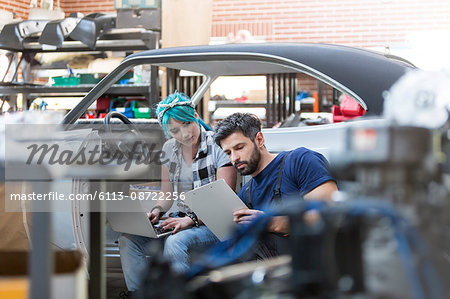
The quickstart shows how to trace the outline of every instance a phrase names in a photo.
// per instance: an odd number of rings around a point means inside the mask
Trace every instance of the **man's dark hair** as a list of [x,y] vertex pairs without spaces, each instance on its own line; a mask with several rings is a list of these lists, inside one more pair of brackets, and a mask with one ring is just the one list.
[[227,117],[218,123],[215,128],[215,141],[220,147],[220,142],[225,139],[232,134],[236,132],[242,132],[243,135],[250,138],[253,142],[257,134],[257,133],[261,131],[261,123],[259,119],[256,115],[248,113],[241,113],[237,112]]

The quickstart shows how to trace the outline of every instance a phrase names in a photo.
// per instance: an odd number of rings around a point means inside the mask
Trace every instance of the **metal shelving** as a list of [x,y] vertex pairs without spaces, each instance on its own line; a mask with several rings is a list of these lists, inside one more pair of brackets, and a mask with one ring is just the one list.
[[0,48],[6,50],[25,53],[52,52],[89,52],[96,51],[100,52],[109,51],[134,51],[154,49],[156,47],[159,37],[159,32],[149,30],[132,28],[130,29],[113,29],[106,33],[97,40],[94,48],[90,48],[81,42],[80,41],[68,40],[64,41],[60,48],[45,46],[38,43],[38,37],[34,36],[25,38],[22,43],[22,44],[14,46],[0,43]]
[[[73,52],[96,53],[109,51],[122,52],[128,52],[153,49],[157,48],[159,39],[159,32],[148,30],[131,28],[133,29],[113,29],[103,35],[96,41],[95,48],[90,48],[79,41],[68,40],[63,42],[61,48],[55,48],[44,46],[38,43],[38,37],[26,37],[21,44],[14,47],[0,43],[0,49],[16,52],[22,52],[22,57],[29,54],[32,57],[37,53]],[[21,93],[26,100],[22,103],[24,111],[29,108],[32,101],[38,96],[55,97],[83,96],[95,86],[94,84],[86,84],[74,86],[52,86],[21,82],[9,82],[7,83],[0,83],[0,96],[13,96]],[[113,85],[104,95],[140,96],[145,97],[150,104],[152,98],[158,98],[158,89],[150,86],[158,86],[157,81],[157,70],[152,75],[150,84],[141,84]],[[17,70],[11,70],[14,74]]]
[[[22,62],[30,66],[29,58],[33,58],[35,53],[64,52],[87,52],[94,53],[110,51],[122,51],[127,52],[154,49],[158,47],[159,33],[153,31],[141,29],[114,29],[104,34],[96,42],[94,48],[90,48],[78,41],[64,41],[62,46],[58,48],[39,45],[36,37],[25,38],[20,45],[14,47],[0,43],[0,49],[22,54],[19,62],[15,65],[15,69],[8,69],[13,75],[12,82],[0,83],[0,96],[12,96],[22,93],[24,100],[24,109],[28,109],[30,103],[35,97],[44,96],[63,96],[84,95],[90,91],[95,85],[91,84],[72,86],[51,86],[20,82],[14,82],[20,66]],[[33,226],[32,236],[41,236],[33,239],[33,250],[30,258],[31,270],[30,275],[31,281],[30,298],[50,298],[50,279],[52,272],[53,253],[49,245],[51,219],[47,213],[33,213],[33,220],[37,225]],[[91,298],[105,298],[106,294],[104,269],[105,263],[103,254],[104,240],[103,226],[105,222],[104,213],[92,212],[89,226],[91,238],[90,247],[91,256],[89,266],[90,270],[89,293]],[[157,67],[153,67],[151,73],[150,84],[113,85],[103,94],[110,95],[145,96],[150,104],[151,98],[155,99],[159,98]],[[101,174],[106,179],[116,179],[117,173],[108,169],[108,174]],[[89,176],[100,170],[94,167],[86,167],[85,175]],[[102,202],[92,201],[91,208]],[[98,179],[98,175],[91,177],[94,182]],[[43,194],[47,189],[36,189]],[[97,182],[100,188],[104,188],[102,182]],[[80,174],[75,173],[67,177],[75,177]],[[13,61],[12,54],[9,62]]]
[[[28,109],[30,102],[35,98],[41,96],[58,96],[62,97],[67,96],[83,96],[95,86],[94,84],[87,84],[75,86],[51,86],[45,85],[23,84],[9,84],[0,85],[0,96],[9,95],[13,95],[22,93],[27,100],[24,103],[24,109]],[[112,85],[110,89],[104,95],[114,95],[143,96],[150,102],[150,92],[151,94],[150,84],[132,84],[128,85]]]

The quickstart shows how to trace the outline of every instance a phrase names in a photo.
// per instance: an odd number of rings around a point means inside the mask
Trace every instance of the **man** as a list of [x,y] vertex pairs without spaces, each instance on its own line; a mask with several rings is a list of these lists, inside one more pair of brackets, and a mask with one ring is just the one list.
[[[264,144],[264,137],[261,131],[261,122],[255,115],[244,113],[236,113],[221,121],[216,127],[215,141],[223,150],[239,173],[243,175],[251,175],[252,179],[241,189],[238,195],[250,208],[234,211],[234,222],[239,223],[249,223],[263,212],[262,207],[280,200],[284,197],[296,195],[307,200],[330,200],[332,192],[337,191],[336,183],[329,174],[327,161],[321,154],[304,148],[298,148],[290,152],[283,152],[276,154],[269,153]],[[270,221],[267,230],[274,233],[289,234],[289,225],[287,216],[276,216]]]

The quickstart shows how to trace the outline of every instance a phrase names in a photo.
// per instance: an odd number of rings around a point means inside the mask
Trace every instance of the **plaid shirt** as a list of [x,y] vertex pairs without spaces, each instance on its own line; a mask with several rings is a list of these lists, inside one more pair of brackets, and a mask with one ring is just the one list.
[[[197,153],[193,160],[192,165],[193,178],[192,189],[194,189],[207,184],[216,180],[217,168],[231,165],[231,162],[224,165],[217,165],[217,163],[214,159],[212,148],[216,146],[213,135],[215,133],[211,131],[207,131],[201,126],[200,141]],[[173,185],[173,191],[178,193],[178,185],[180,177],[181,168],[183,156],[182,155],[182,147],[179,142],[175,142],[175,146],[172,154],[169,158],[169,170],[170,180]],[[179,199],[177,203],[180,209],[185,210],[187,206]]]

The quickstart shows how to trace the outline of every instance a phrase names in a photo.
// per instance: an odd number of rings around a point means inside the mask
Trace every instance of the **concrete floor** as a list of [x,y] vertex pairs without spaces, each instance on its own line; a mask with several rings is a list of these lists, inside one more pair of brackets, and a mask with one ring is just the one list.
[[109,299],[124,298],[120,296],[120,294],[127,290],[124,278],[122,273],[108,273],[107,276],[107,298]]

